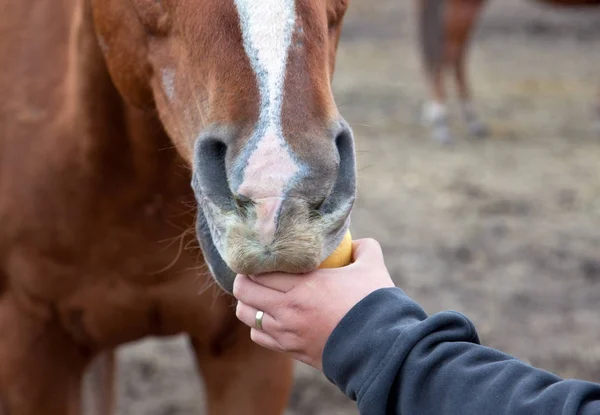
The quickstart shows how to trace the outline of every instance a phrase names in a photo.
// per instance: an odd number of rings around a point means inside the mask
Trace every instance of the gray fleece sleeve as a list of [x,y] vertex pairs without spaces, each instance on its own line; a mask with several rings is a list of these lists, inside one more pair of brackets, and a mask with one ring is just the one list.
[[338,325],[328,340],[323,354],[323,370],[328,379],[335,384],[349,397],[357,402],[361,414],[368,415],[401,414],[414,415],[424,414],[433,415],[497,415],[566,414],[600,415],[600,385],[576,380],[564,380],[550,373],[533,367],[497,350],[481,346],[474,325],[460,313],[448,311],[428,317],[421,307],[397,288],[380,289],[369,295],[353,308]]

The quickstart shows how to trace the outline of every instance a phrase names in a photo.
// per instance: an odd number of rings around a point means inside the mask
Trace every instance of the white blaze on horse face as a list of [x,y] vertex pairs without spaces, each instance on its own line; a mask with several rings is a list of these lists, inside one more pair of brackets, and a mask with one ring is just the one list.
[[288,51],[296,21],[295,0],[234,0],[239,14],[245,50],[256,75],[260,97],[260,115],[255,131],[241,157],[243,177],[237,189],[238,193],[252,199],[256,205],[257,221],[256,225],[262,242],[268,244],[273,240],[278,216],[285,194],[303,167],[293,156],[283,136],[281,116]]

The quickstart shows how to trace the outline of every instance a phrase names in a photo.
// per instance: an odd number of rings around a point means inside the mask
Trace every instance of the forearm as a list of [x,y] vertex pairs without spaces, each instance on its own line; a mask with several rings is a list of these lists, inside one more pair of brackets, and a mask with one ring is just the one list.
[[411,300],[398,289],[385,289],[373,293],[358,304],[346,315],[331,335],[324,351],[323,366],[326,376],[351,398],[357,400],[361,413],[372,415],[396,413],[401,414],[583,414],[600,414],[600,386],[580,381],[566,381],[549,373],[529,366],[506,354],[480,345],[474,326],[463,315],[453,312],[445,312],[428,317],[418,304]]

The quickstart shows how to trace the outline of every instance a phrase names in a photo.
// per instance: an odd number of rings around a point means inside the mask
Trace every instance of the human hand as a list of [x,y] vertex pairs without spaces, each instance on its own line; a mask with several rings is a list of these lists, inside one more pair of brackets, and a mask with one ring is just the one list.
[[[332,269],[319,269],[305,275],[276,273],[253,276],[238,275],[234,283],[233,294],[238,300],[236,312],[238,318],[251,328],[251,337],[254,342],[269,349],[288,353],[294,358],[322,370],[322,354],[327,340],[334,329],[348,311],[362,299],[377,289],[395,286],[387,271],[379,243],[371,238],[353,241],[353,263],[347,267]],[[258,310],[264,311],[261,331],[256,328],[256,314]]]

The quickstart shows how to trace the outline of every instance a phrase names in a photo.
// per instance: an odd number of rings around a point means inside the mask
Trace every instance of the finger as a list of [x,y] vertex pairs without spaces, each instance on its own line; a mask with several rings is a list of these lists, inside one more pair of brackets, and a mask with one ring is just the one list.
[[301,274],[288,274],[278,272],[266,274],[258,275],[252,275],[248,277],[256,283],[268,288],[284,293],[288,292],[296,286],[302,281],[303,275]]
[[[236,309],[236,315],[239,320],[251,328],[258,329],[256,322],[256,315],[259,310],[242,302],[238,302]],[[276,323],[273,317],[269,314],[265,312],[262,319],[262,331],[272,333],[276,328]]]
[[272,310],[281,304],[283,294],[280,292],[256,283],[246,276],[240,274],[234,279],[233,293],[235,298],[244,303],[262,311],[272,314]]
[[379,242],[374,239],[370,238],[366,238],[353,241],[353,257],[354,263],[363,262],[369,262],[371,263],[375,261],[380,262],[384,262],[383,253]]
[[250,334],[251,340],[259,345],[272,350],[282,352],[285,350],[281,346],[278,341],[268,334],[263,331],[258,330],[253,328]]

